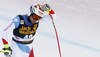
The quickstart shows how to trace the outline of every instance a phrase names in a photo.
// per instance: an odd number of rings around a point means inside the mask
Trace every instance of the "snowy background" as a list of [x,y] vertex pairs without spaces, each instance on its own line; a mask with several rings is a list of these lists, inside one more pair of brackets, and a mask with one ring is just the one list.
[[[62,57],[100,57],[100,0],[0,0],[0,31],[1,33],[1,29],[12,19],[17,15],[20,14],[27,14],[30,6],[37,3],[40,4],[45,4],[45,3],[49,4],[56,13],[57,15],[57,20],[55,20],[55,23],[58,33],[60,44],[62,55]],[[37,31],[37,34],[35,35],[34,46],[33,44],[34,50],[35,57],[59,57],[59,54],[57,44],[56,38],[54,30],[52,23],[53,22],[48,22],[40,24],[40,26]],[[9,33],[8,34],[9,40],[9,44],[12,36],[12,32],[11,32]],[[3,46],[1,39],[0,40],[0,50],[2,50]],[[4,57],[2,53],[0,53],[0,57]]]

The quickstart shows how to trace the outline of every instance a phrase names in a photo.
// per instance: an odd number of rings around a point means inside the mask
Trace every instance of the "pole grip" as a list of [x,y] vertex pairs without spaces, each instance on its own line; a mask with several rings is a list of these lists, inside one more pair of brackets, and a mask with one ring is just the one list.
[[0,51],[2,53],[4,53],[4,51]]

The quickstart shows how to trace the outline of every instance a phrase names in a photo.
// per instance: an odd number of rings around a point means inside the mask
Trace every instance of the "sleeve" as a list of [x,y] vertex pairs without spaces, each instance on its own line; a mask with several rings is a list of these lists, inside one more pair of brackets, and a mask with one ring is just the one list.
[[[47,12],[46,13],[43,18],[39,21],[40,23],[52,21],[51,18]],[[55,21],[57,18],[56,14],[51,8],[51,11],[49,12]]]
[[8,41],[7,38],[8,40],[7,35],[8,32],[13,30],[19,26],[19,24],[20,20],[18,16],[16,17],[9,22],[2,30],[1,33],[1,37],[4,45],[7,44],[8,44]]

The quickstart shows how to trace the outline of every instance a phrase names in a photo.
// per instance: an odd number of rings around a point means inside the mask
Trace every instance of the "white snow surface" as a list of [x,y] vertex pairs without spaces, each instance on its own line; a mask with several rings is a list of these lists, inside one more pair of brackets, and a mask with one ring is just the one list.
[[[52,9],[56,12],[57,16],[57,20],[55,20],[55,23],[57,30],[59,38],[60,44],[61,49],[62,57],[100,57],[100,0],[0,0],[0,31],[1,33],[1,29],[12,19],[17,15],[22,14],[27,14],[30,6],[33,4],[46,4],[46,3],[50,5]],[[47,22],[39,25],[39,27],[35,36],[34,44],[33,46],[35,57],[60,57],[59,54],[57,43],[55,32],[54,28],[53,27],[52,22]],[[9,43],[9,45],[12,37],[12,32],[10,32],[11,33],[8,33]],[[0,44],[1,42],[0,49],[1,51],[3,47],[4,46],[0,38],[0,40]],[[5,56],[1,53],[0,52],[0,57],[4,57]],[[17,56],[16,54],[15,56]]]

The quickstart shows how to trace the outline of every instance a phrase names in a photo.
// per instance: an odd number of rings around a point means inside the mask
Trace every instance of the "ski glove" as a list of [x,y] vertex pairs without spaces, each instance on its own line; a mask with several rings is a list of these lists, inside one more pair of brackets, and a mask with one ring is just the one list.
[[3,51],[4,49],[4,54],[6,57],[10,57],[12,53],[12,51],[8,44],[4,45]]
[[47,11],[51,9],[51,7],[47,4],[43,4],[45,5],[41,5],[41,9],[45,11]]
[[50,12],[50,14],[54,14],[55,13],[48,4],[45,4],[41,6],[41,9],[45,11],[49,14]]

